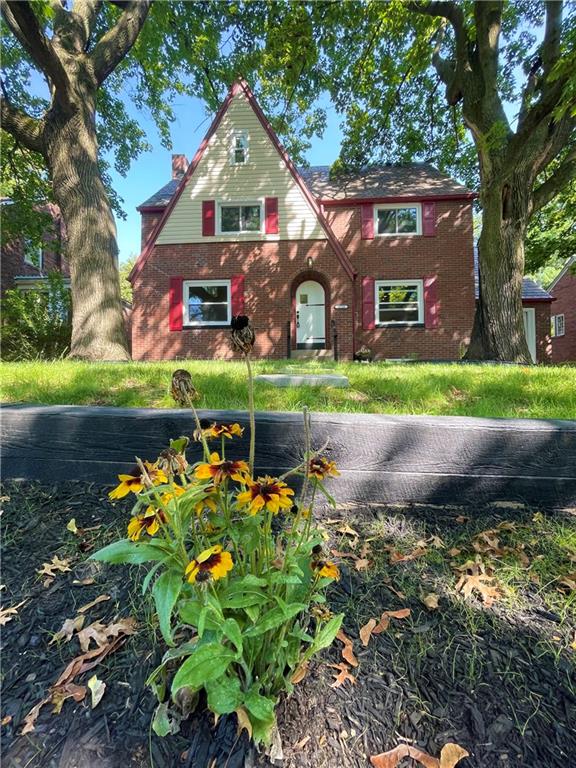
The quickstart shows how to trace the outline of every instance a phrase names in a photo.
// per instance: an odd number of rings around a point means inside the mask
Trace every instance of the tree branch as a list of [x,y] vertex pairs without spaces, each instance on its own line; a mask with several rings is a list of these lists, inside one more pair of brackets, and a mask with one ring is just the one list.
[[148,14],[152,0],[133,0],[126,7],[117,23],[99,40],[92,54],[92,60],[96,79],[99,85],[106,79],[130,50],[136,40]]
[[502,0],[486,0],[482,2],[474,2],[474,9],[480,70],[484,80],[490,83],[496,83],[498,72],[499,42],[503,5]]
[[544,38],[541,47],[541,53],[544,71],[545,76],[549,73],[560,56],[560,47],[562,28],[562,22],[563,4],[562,0],[548,0],[546,3],[546,18]]
[[19,0],[0,0],[1,11],[7,25],[34,62],[44,74],[54,88],[56,97],[64,107],[69,106],[69,80],[65,70],[56,53],[51,42],[42,32],[38,20],[29,3]]
[[532,213],[535,213],[552,200],[571,180],[576,179],[576,147],[568,153],[564,160],[552,175],[544,182],[534,190],[533,195]]
[[42,154],[44,153],[43,138],[43,122],[31,117],[22,111],[11,105],[5,94],[4,86],[2,84],[2,89],[4,94],[0,99],[0,109],[2,128],[12,135],[21,144],[28,149]]

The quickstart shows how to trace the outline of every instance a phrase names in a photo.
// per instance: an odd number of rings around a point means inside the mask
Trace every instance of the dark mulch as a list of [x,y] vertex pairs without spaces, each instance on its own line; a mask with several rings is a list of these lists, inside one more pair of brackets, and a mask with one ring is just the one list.
[[[565,609],[546,601],[538,589],[517,603],[485,609],[478,602],[466,603],[443,591],[434,562],[372,567],[366,574],[344,566],[341,581],[330,590],[330,608],[346,612],[344,630],[354,641],[359,663],[355,683],[332,689],[333,671],[326,663],[341,661],[338,641],[313,667],[292,697],[280,705],[279,716],[286,768],[356,767],[369,765],[368,757],[403,742],[414,743],[436,756],[445,742],[456,741],[472,754],[459,764],[466,768],[566,768],[576,751],[576,685],[572,656],[566,645],[574,626],[567,599]],[[245,735],[238,741],[233,719],[221,718],[215,737],[207,717],[198,714],[187,723],[180,735],[159,739],[148,729],[156,701],[143,683],[165,650],[156,634],[152,616],[127,568],[86,562],[86,547],[99,547],[116,537],[127,519],[107,501],[106,490],[91,484],[68,482],[49,487],[30,483],[5,485],[2,521],[3,576],[2,607],[25,601],[16,618],[2,628],[2,746],[4,765],[22,768],[132,768],[175,766],[202,768],[212,764],[234,768],[265,763],[247,748]],[[33,733],[19,736],[24,716],[43,696],[68,662],[80,652],[77,642],[48,644],[52,636],[80,606],[105,593],[113,598],[90,609],[87,622],[136,615],[140,630],[84,678],[96,673],[108,686],[102,702],[92,711],[89,702],[66,701],[59,716],[43,708]],[[378,518],[401,538],[414,531],[448,537],[459,528],[454,519],[463,510],[414,506],[349,512],[345,519],[369,537]],[[359,627],[380,610],[411,607],[411,618],[395,622],[364,649],[358,640]],[[475,531],[490,527],[507,518],[529,522],[533,510],[489,509],[468,510]],[[59,574],[48,588],[36,571],[55,555],[72,560],[72,572]],[[440,610],[428,613],[418,598],[427,588],[441,594]],[[79,527],[101,526],[79,538],[65,529],[72,516]],[[392,585],[407,594],[403,600],[387,587]],[[568,532],[575,519],[565,514]],[[93,577],[93,585],[73,584]]]

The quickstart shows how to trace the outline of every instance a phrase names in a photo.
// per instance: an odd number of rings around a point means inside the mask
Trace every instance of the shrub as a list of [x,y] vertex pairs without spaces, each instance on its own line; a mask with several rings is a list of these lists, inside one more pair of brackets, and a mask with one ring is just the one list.
[[[301,464],[279,478],[254,475],[254,406],[250,406],[250,448],[248,461],[228,458],[225,448],[244,431],[238,424],[200,423],[191,402],[197,394],[187,371],[176,371],[173,377],[173,395],[180,402],[187,397],[196,419],[195,439],[203,457],[190,464],[188,454],[192,444],[186,436],[173,441],[155,462],[139,462],[132,472],[119,476],[120,483],[109,495],[116,500],[134,492],[136,499],[125,539],[112,543],[91,557],[111,563],[154,563],[143,581],[143,592],[151,586],[160,630],[170,648],[148,681],[160,701],[152,725],[160,736],[178,730],[181,715],[175,704],[194,699],[204,689],[208,708],[218,715],[236,712],[240,723],[248,726],[255,741],[270,744],[275,726],[275,709],[281,692],[292,692],[294,684],[303,678],[312,655],[331,644],[340,627],[342,615],[334,616],[326,609],[324,591],[339,574],[337,566],[324,556],[322,535],[313,517],[314,503],[320,493],[334,503],[325,486],[326,479],[339,474],[332,462],[310,449],[308,414],[304,414],[306,441]],[[249,392],[253,391],[249,360],[251,345],[249,329],[242,325],[236,342],[242,345],[249,372]],[[298,498],[289,483],[299,476],[303,485]]]
[[71,335],[71,309],[70,292],[59,272],[50,272],[47,278],[47,285],[46,289],[8,290],[1,302],[2,322],[1,326],[2,336],[1,354],[3,360],[13,360],[52,359],[61,357],[69,350]]

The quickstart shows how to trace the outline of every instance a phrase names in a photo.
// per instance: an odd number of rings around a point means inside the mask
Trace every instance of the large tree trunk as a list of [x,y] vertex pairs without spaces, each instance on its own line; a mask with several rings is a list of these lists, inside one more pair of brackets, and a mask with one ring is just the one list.
[[88,94],[82,110],[75,110],[71,117],[53,113],[47,124],[45,138],[46,155],[52,179],[54,196],[62,212],[67,232],[67,256],[70,266],[72,302],[73,307],[71,357],[89,360],[129,360],[121,301],[115,221],[97,163],[98,147],[96,137],[92,94]]
[[524,241],[528,219],[527,186],[525,182],[516,184],[494,184],[483,191],[481,199],[483,224],[478,244],[479,278],[479,295],[470,345],[466,354],[467,360],[492,360],[525,363],[532,363],[524,328],[522,306],[522,278],[524,271]]

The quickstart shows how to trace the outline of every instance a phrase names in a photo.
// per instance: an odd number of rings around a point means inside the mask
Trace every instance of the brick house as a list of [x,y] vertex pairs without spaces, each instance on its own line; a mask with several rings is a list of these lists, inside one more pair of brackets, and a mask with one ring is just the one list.
[[[69,269],[65,258],[62,254],[62,246],[65,235],[65,231],[59,209],[55,204],[48,204],[41,209],[50,215],[53,225],[48,228],[43,236],[43,242],[41,246],[33,244],[24,237],[3,245],[1,256],[0,292],[3,296],[6,290],[16,288],[23,290],[34,288],[39,289],[46,283],[48,272],[57,271],[63,274],[65,280],[69,285]],[[1,206],[3,216],[9,215],[9,207],[12,201],[4,199]]]
[[[332,355],[336,340],[340,359],[350,359],[365,345],[379,359],[459,360],[468,341],[474,314],[475,296],[472,204],[475,194],[427,164],[386,165],[332,180],[326,167],[298,170],[287,156],[247,85],[240,81],[232,87],[190,165],[182,154],[173,156],[172,180],[137,208],[142,216],[142,250],[129,278],[133,287],[132,346],[134,359],[225,358],[234,356],[227,337],[231,315],[245,313],[252,318],[257,333],[256,354],[266,357]],[[538,359],[543,359],[549,320],[545,327],[534,321]]]
[[555,302],[551,319],[551,335],[552,362],[556,363],[567,362],[576,362],[576,256],[572,256],[567,261],[560,272],[548,287],[548,292],[554,297]]

